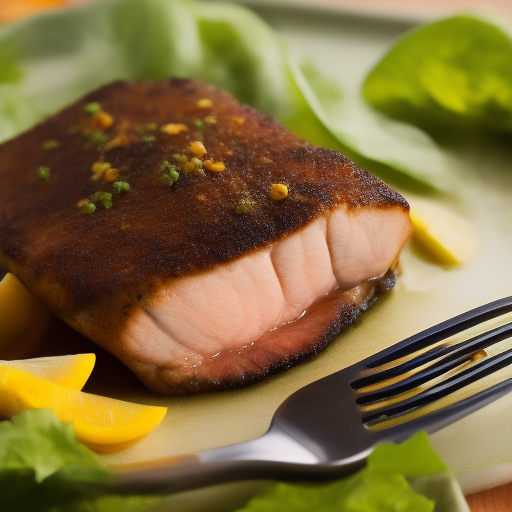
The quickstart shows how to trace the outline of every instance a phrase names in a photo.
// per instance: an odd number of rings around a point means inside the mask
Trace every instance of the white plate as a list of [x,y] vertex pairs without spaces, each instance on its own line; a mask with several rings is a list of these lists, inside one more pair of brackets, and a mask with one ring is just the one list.
[[[483,303],[512,294],[512,229],[509,222],[512,217],[512,153],[488,140],[480,144],[445,148],[454,173],[460,176],[457,200],[446,198],[436,200],[470,219],[480,233],[482,244],[476,259],[469,266],[453,270],[443,269],[425,260],[410,245],[403,253],[403,273],[395,290],[379,302],[321,355],[306,363],[248,389],[209,395],[174,398],[153,396],[123,373],[116,376],[107,368],[111,360],[100,352],[98,362],[104,376],[110,376],[106,385],[94,381],[89,388],[118,398],[167,405],[169,411],[162,425],[138,445],[121,453],[105,456],[108,462],[114,464],[148,460],[198,451],[253,438],[264,433],[277,406],[295,390],[312,381],[336,371],[423,329]],[[357,91],[366,72],[383,54],[393,41],[420,20],[398,15],[379,16],[336,7],[303,5],[299,2],[254,2],[250,4],[284,37],[293,51],[309,58],[327,74],[338,80],[346,91]],[[447,428],[431,437],[434,447],[455,472],[466,493],[512,480],[512,464],[498,464],[512,459],[512,394]]]

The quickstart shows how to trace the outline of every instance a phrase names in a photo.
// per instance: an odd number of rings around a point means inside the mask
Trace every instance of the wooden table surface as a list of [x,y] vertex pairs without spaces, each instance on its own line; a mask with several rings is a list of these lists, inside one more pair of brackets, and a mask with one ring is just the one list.
[[512,483],[504,485],[467,496],[466,497],[471,512],[512,512]]
[[[368,10],[399,12],[403,14],[424,15],[431,17],[442,17],[457,11],[472,9],[484,9],[492,11],[505,17],[512,21],[512,0],[425,0],[412,2],[408,0],[298,0],[305,2],[309,1],[327,4],[335,3]],[[512,512],[512,483],[465,496],[471,512]],[[75,4],[84,3],[91,0],[0,0],[0,23],[20,18],[34,11],[60,7],[66,4]]]

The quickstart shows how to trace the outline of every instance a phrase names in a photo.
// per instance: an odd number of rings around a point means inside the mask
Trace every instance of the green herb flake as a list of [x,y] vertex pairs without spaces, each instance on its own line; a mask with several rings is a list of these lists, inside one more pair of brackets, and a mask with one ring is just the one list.
[[173,181],[177,181],[179,178],[179,172],[175,169],[177,168],[171,168],[169,171],[169,175],[172,180],[173,178]]
[[166,172],[171,168],[176,168],[175,166],[171,164],[166,160],[160,166],[158,170],[158,172]]
[[100,130],[95,130],[90,134],[89,139],[89,144],[92,146],[98,148],[96,149],[101,149],[108,139],[106,135]]
[[256,206],[256,202],[252,199],[247,197],[240,200],[234,211],[236,215],[240,215],[245,214],[249,212]]
[[207,175],[203,169],[203,162],[198,158],[193,156],[187,164],[185,164],[184,168],[186,172],[191,172],[197,175],[203,176]]
[[112,205],[112,194],[108,192],[100,191],[91,195],[90,198],[91,202],[95,204],[101,204],[104,208],[109,209]]
[[142,137],[142,141],[148,143],[148,142],[152,142],[157,139],[155,135],[145,135]]
[[48,141],[44,141],[41,145],[41,148],[44,150],[50,150],[58,148],[60,145],[59,141],[55,140],[46,140]]
[[186,155],[182,154],[173,154],[172,156],[174,160],[180,164],[184,165],[185,164],[188,162],[188,158]]
[[39,166],[37,170],[37,175],[40,180],[48,182],[50,178],[50,168],[45,166]]
[[96,211],[96,205],[93,203],[89,203],[85,205],[84,205],[81,210],[81,213],[86,214],[90,214]]
[[158,125],[153,122],[142,125],[137,125],[134,127],[134,131],[138,134],[142,136],[143,135],[148,135],[148,132],[154,132],[158,129]]
[[127,192],[131,190],[129,183],[122,181],[117,181],[113,183],[112,187],[115,193],[119,194],[123,192]]
[[84,106],[84,110],[89,116],[93,116],[98,113],[102,111],[101,105],[97,102],[90,102]]
[[179,173],[176,166],[169,163],[166,159],[159,168],[159,173],[161,173],[161,181],[166,184],[171,185],[179,179]]
[[163,174],[161,177],[161,181],[167,185],[171,185],[176,182],[179,178],[179,174],[176,170],[172,169],[167,174]]
[[203,121],[200,119],[197,118],[193,120],[193,122],[194,126],[199,129],[202,129],[204,125]]

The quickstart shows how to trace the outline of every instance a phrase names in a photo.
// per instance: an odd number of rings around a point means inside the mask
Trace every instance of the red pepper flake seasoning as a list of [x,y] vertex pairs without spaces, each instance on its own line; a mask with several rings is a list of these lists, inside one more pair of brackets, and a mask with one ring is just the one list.
[[97,129],[106,130],[112,126],[114,122],[113,117],[109,114],[105,112],[101,111],[97,113],[92,117],[92,126]]
[[91,181],[98,181],[102,179],[107,182],[113,182],[118,180],[119,176],[119,170],[111,167],[111,164],[107,162],[97,161],[91,165],[91,170],[93,174],[91,177]]
[[193,173],[198,175],[205,176],[205,173],[203,169],[203,163],[200,159],[196,157],[188,158],[187,155],[181,154],[172,154],[173,158],[177,163],[181,170],[188,174],[189,173]]
[[128,146],[130,144],[130,140],[128,136],[125,134],[119,134],[111,140],[105,144],[104,149],[106,151],[108,151],[116,147],[124,146]]
[[85,206],[90,203],[89,199],[82,199],[77,203],[77,207],[81,208]]
[[198,108],[209,108],[213,106],[213,102],[211,99],[207,98],[203,98],[203,99],[198,100],[196,104]]
[[221,161],[216,162],[211,159],[208,159],[203,162],[204,167],[208,170],[214,172],[223,172],[225,169],[225,164]]
[[128,146],[131,142],[136,140],[136,137],[133,135],[127,135],[130,128],[130,124],[126,121],[124,121],[117,125],[116,134],[110,141],[105,144],[104,150],[107,151],[115,147]]
[[84,110],[88,117],[86,121],[80,121],[79,131],[85,136],[89,136],[89,147],[95,147],[101,150],[108,140],[107,136],[103,132],[108,129],[113,125],[114,121],[111,115],[103,111],[100,104],[97,102],[92,102],[84,105]]
[[281,200],[287,197],[288,195],[288,188],[286,185],[282,184],[272,184],[270,188],[270,195],[272,199],[277,200]]
[[193,157],[186,163],[185,164],[182,168],[186,173],[193,173],[198,175],[205,176],[205,173],[203,169],[203,164],[201,160],[199,158]]
[[77,203],[77,207],[80,208],[80,213],[92,213],[96,210],[96,206],[88,199],[82,199]]
[[170,124],[163,125],[160,129],[161,132],[171,135],[176,135],[186,131],[188,131],[188,127],[184,124],[178,123],[168,123]]
[[93,163],[91,167],[91,170],[93,174],[91,177],[92,182],[93,181],[98,181],[103,177],[107,170],[111,169],[111,164],[107,162],[98,161],[94,163]]
[[191,143],[189,147],[189,151],[197,157],[200,157],[207,153],[207,151],[205,147],[202,142],[198,141],[195,141]]
[[119,170],[114,168],[109,167],[104,173],[103,176],[104,181],[109,182],[115,182],[119,177]]

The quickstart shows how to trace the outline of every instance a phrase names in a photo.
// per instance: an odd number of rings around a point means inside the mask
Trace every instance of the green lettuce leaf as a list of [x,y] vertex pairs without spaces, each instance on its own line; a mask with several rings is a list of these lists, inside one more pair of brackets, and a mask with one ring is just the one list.
[[90,450],[77,441],[71,424],[61,422],[50,410],[38,409],[27,411],[14,417],[9,421],[0,422],[0,503],[2,512],[79,512],[83,511],[108,512],[129,512],[141,511],[163,499],[159,497],[139,497],[135,496],[123,497],[109,496],[105,485],[112,473],[96,457]]
[[400,444],[386,443],[376,448],[368,458],[368,468],[371,470],[387,472],[398,472],[402,474],[407,478],[415,478],[445,472],[449,470],[445,464],[435,452],[431,446],[426,432],[422,431]]
[[238,512],[272,512],[278,510],[282,512],[397,512],[433,512],[434,502],[421,495],[415,493],[406,478],[436,474],[447,470],[445,465],[429,445],[427,433],[421,432],[399,445],[388,443],[380,446],[369,456],[367,467],[350,477],[332,483],[315,485],[277,483],[271,486],[254,498]]
[[277,510],[281,512],[384,512],[433,512],[435,503],[421,495],[416,495],[404,477],[396,473],[391,474],[366,472],[363,471],[349,478],[331,484],[317,485],[299,485],[278,483],[264,491],[249,502],[246,506],[237,512],[273,512]]
[[375,67],[367,77],[363,87],[364,97],[373,107],[386,114],[427,128],[437,134],[464,127],[482,127],[495,130],[512,131],[512,39],[510,29],[471,15],[461,15],[433,23],[416,30],[402,38]]
[[35,481],[39,483],[63,467],[76,464],[85,465],[96,470],[102,467],[92,452],[76,441],[75,435],[71,424],[63,424],[48,410],[32,410],[14,417],[11,421],[0,422],[0,465],[3,477],[9,472],[15,473],[19,471],[23,472],[28,468],[32,469]]
[[[0,424],[0,492],[2,512],[143,512],[150,509],[167,510],[174,508],[172,497],[165,502],[161,496],[117,496],[109,494],[108,482],[112,473],[85,447],[76,440],[71,424],[61,423],[50,410],[30,410]],[[407,479],[421,477],[415,487],[431,492],[433,486],[446,488],[444,500],[451,505],[449,512],[464,511],[463,502],[456,483],[443,475],[447,468],[430,446],[426,433],[421,432],[399,445],[388,443],[380,446],[369,456],[367,467],[350,477],[328,484],[307,484],[295,485],[279,483],[270,486],[250,501],[240,512],[292,511],[345,512],[433,512],[434,501],[414,491]],[[445,512],[443,508],[435,511]],[[458,500],[462,505],[454,504]]]
[[448,170],[447,162],[435,142],[424,132],[412,125],[390,119],[373,111],[364,102],[358,94],[344,95],[340,92],[336,93],[336,86],[310,65],[294,62],[292,66],[294,76],[307,102],[318,117],[341,145],[341,150],[354,161],[378,175],[390,184],[420,191],[428,189],[449,190],[452,179]]
[[240,6],[210,2],[202,3],[185,0],[105,0],[78,8],[52,12],[0,27],[0,141],[10,138],[95,88],[117,79],[162,79],[170,76],[189,77],[206,80],[232,92],[238,99],[272,115],[300,136],[318,145],[344,151],[356,162],[387,180],[405,185],[414,184],[431,188],[443,188],[446,179],[445,166],[439,150],[429,138],[418,130],[375,115],[357,98],[346,98],[333,91],[336,87],[315,70],[307,72],[294,64],[281,38],[254,13]]

